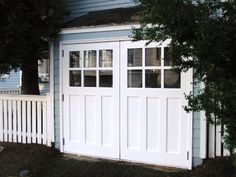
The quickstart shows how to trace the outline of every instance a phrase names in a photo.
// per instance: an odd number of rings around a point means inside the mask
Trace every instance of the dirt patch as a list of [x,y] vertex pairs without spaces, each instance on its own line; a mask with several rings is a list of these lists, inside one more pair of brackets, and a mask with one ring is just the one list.
[[0,143],[4,148],[0,155],[0,177],[17,177],[22,170],[26,170],[30,171],[32,177],[232,177],[234,170],[231,162],[229,159],[223,160],[214,160],[206,161],[203,166],[200,167],[193,171],[189,171],[172,168],[168,168],[150,165],[137,164],[125,162],[108,160],[90,158],[65,154],[62,154],[56,150],[39,145],[28,145],[5,143]]
[[192,177],[236,177],[236,170],[232,162],[232,159],[229,157],[220,157],[222,158],[211,159],[205,160],[202,166],[199,167],[194,170],[193,173]]

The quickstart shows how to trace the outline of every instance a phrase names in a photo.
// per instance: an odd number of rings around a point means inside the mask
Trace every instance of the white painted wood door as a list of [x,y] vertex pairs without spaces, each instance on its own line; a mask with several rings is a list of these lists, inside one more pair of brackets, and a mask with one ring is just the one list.
[[131,42],[127,41],[121,43],[121,99],[121,159],[169,166],[173,166],[185,168],[191,168],[191,116],[184,111],[183,106],[187,104],[184,98],[184,93],[188,93],[191,89],[191,76],[190,72],[178,74],[171,71],[170,61],[168,59],[168,49],[165,43],[161,44],[151,44],[145,47],[145,42]]
[[63,122],[64,146],[64,150],[65,152],[113,158],[119,158],[119,42],[106,42],[108,43],[75,44],[63,45],[64,57],[62,57],[63,79],[63,92],[64,96],[63,107]]

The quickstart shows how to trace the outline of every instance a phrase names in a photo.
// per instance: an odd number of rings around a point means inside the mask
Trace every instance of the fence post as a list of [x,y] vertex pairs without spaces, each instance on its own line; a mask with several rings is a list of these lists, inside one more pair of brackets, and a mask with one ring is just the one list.
[[53,124],[53,118],[51,117],[51,113],[50,109],[51,111],[51,107],[50,100],[51,102],[50,97],[50,95],[47,95],[47,108],[46,106],[47,112],[47,119],[46,117],[47,125],[46,123],[47,127],[47,146],[51,147],[52,137],[54,136],[53,133],[54,135]]
[[0,99],[0,140],[2,143],[3,139],[3,102],[1,98]]

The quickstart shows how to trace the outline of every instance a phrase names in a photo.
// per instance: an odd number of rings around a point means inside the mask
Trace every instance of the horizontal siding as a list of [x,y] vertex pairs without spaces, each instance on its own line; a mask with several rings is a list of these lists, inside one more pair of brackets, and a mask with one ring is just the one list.
[[[202,159],[200,157],[200,112],[194,112],[193,115],[193,140],[192,144],[193,156],[193,166],[196,166],[201,165],[202,161]],[[194,96],[197,96],[199,93],[200,88],[200,84],[195,84],[194,87]]]
[[10,73],[10,77],[6,79],[1,79],[0,77],[0,88],[15,88],[19,86],[20,84],[20,71],[14,72],[16,71],[11,71]]
[[95,11],[110,9],[118,8],[122,8],[135,6],[135,4],[133,0],[64,0],[64,4],[67,9],[70,13],[70,18],[74,18],[79,16],[87,14],[88,12]]

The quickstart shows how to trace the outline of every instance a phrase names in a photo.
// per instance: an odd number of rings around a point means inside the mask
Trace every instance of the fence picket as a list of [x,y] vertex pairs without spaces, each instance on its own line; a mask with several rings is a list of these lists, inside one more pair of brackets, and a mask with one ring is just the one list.
[[36,103],[34,100],[32,103],[32,143],[36,143]]
[[221,125],[217,125],[216,128],[216,156],[221,156],[221,146],[222,140],[221,129]]
[[12,142],[12,103],[11,105],[12,101],[10,100],[8,100],[8,138],[9,140],[7,141]]
[[42,110],[41,106],[41,102],[37,102],[37,143],[40,144],[42,143],[42,132],[41,128],[42,124],[42,116],[41,112]]
[[47,131],[46,130],[47,126],[46,121],[47,120],[46,117],[47,113],[46,112],[46,104],[47,103],[43,102],[43,115],[42,120],[43,118],[42,122],[43,120],[43,136],[42,134],[43,140],[43,144],[46,145],[47,144],[46,135]]
[[17,115],[16,108],[16,102],[14,99],[12,102],[13,119],[13,142],[15,142],[16,144],[17,140],[17,120],[16,113]]
[[31,120],[32,118],[31,113],[32,109],[31,105],[31,101],[27,101],[27,143],[31,143],[31,129],[32,131],[31,127],[32,129],[31,124]]
[[21,89],[19,88],[3,88],[5,89],[0,89],[0,94],[13,94],[16,95],[14,94],[18,95],[16,94],[21,94]]
[[3,100],[3,104],[4,104],[3,108],[4,112],[3,113],[4,121],[4,125],[3,129],[5,130],[3,130],[4,136],[4,141],[6,141],[7,143],[8,139],[7,124],[7,100]]
[[22,143],[26,143],[26,101],[22,101]]
[[3,102],[4,101],[0,100],[0,141],[3,141]]
[[17,100],[17,142],[20,143],[22,142],[22,115],[21,117],[22,113],[21,115],[22,109],[22,105],[20,100]]

